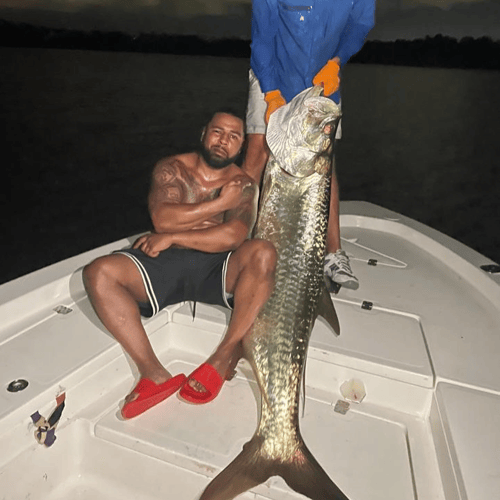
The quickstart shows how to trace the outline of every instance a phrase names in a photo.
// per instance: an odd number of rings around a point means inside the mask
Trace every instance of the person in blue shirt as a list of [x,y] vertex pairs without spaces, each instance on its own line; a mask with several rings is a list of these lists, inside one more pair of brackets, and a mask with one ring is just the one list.
[[[374,25],[375,0],[252,0],[252,30],[250,83],[247,113],[247,152],[242,167],[256,182],[260,182],[269,153],[265,139],[266,126],[272,112],[288,102],[300,92],[314,85],[322,85],[325,95],[340,104],[340,71],[350,58],[360,50],[368,33]],[[339,225],[339,199],[337,178],[334,172],[332,180],[330,215],[326,249],[325,274],[328,279],[349,288],[358,289],[359,282],[352,272],[348,257],[341,248]],[[342,134],[339,127],[337,138]]]

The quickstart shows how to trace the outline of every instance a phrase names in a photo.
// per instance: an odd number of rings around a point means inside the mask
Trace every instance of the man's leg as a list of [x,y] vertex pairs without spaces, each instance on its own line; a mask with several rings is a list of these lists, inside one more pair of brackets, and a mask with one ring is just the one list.
[[248,175],[254,179],[256,183],[260,185],[263,171],[269,156],[269,151],[265,137],[266,129],[265,116],[267,105],[264,99],[264,95],[261,90],[259,82],[252,70],[249,70],[249,88],[246,118],[247,145],[245,157],[242,166],[242,170]]
[[99,318],[107,329],[116,339],[130,356],[138,368],[141,377],[147,378],[157,384],[162,383],[171,378],[171,374],[163,367],[155,354],[142,324],[138,306],[138,302],[149,302],[139,271],[131,259],[124,255],[115,254],[99,258],[85,267],[83,271],[84,284],[91,303]]
[[331,182],[331,189],[329,213],[329,217],[326,244],[326,253],[336,253],[341,247],[340,235],[339,218],[339,189],[335,169],[333,170]]
[[[234,308],[226,333],[216,350],[206,362],[213,366],[223,379],[231,377],[233,370],[241,356],[241,341],[245,335],[249,333],[258,314],[273,291],[276,265],[276,251],[272,244],[264,240],[246,240],[236,251],[231,254],[229,259],[226,276],[226,291],[233,294]],[[197,390],[203,392],[204,388],[194,380],[190,380],[189,384]]]
[[242,170],[249,176],[260,186],[263,172],[269,157],[269,151],[266,140],[265,134],[255,133],[247,133],[247,145],[245,157],[242,166]]
[[336,173],[334,167],[331,182],[331,192],[328,227],[326,241],[325,274],[326,278],[346,287],[352,289],[356,289],[360,286],[358,280],[354,275],[351,269],[349,259],[347,255],[341,248],[339,213],[339,188]]

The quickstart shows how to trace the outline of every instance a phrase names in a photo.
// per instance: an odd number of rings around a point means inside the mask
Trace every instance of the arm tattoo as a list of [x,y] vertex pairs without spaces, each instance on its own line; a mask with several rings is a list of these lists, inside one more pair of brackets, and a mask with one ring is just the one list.
[[186,195],[185,184],[181,179],[182,173],[181,173],[184,168],[183,163],[177,159],[173,158],[159,165],[155,170],[153,174],[153,181],[151,193],[152,198],[157,202],[180,203],[185,202]]

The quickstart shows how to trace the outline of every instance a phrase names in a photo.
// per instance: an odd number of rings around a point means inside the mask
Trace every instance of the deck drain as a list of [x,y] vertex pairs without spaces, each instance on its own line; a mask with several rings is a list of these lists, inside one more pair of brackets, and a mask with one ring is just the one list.
[[63,305],[59,305],[53,309],[56,313],[61,314],[68,314],[72,312],[72,309]]
[[22,379],[12,381],[8,386],[7,389],[8,392],[18,392],[24,390],[29,384],[30,383],[26,380]]

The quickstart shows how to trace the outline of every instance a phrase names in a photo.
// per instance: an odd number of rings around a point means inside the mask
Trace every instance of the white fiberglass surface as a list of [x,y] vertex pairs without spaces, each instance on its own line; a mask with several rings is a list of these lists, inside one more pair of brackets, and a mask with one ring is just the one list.
[[[35,445],[4,467],[0,476],[0,490],[2,500],[117,500],[156,500],[160,498],[195,500],[199,495],[208,481],[205,476],[115,445],[92,436],[90,423],[83,420],[76,420],[58,433],[58,439],[51,448]],[[248,500],[253,497],[244,495],[240,498]]]
[[[357,291],[342,289],[334,298],[343,328],[341,337],[335,338],[321,322],[314,327],[309,355],[305,413],[300,424],[307,445],[335,482],[353,499],[445,500],[435,454],[450,453],[458,484],[447,489],[447,500],[486,498],[498,491],[495,465],[498,461],[497,430],[498,398],[480,390],[498,390],[499,321],[494,298],[482,289],[483,277],[476,268],[454,267],[460,260],[445,249],[432,253],[425,240],[408,229],[384,231],[382,225],[377,229],[346,226],[344,244],[361,285]],[[58,500],[65,498],[104,500],[115,498],[147,500],[154,498],[196,499],[211,477],[228,464],[254,432],[260,399],[248,365],[241,363],[236,379],[225,384],[216,401],[200,408],[171,398],[137,418],[126,422],[118,417],[123,398],[135,383],[122,352],[100,326],[85,298],[78,301],[73,312],[67,316],[52,314],[11,337],[1,348],[7,362],[1,364],[0,371],[6,379],[17,378],[16,371],[22,368],[31,382],[25,395],[1,395],[0,402],[11,423],[17,406],[35,396],[39,398],[33,410],[53,403],[52,388],[61,382],[68,394],[68,407],[55,445],[49,449],[23,441],[23,452],[0,470],[0,491],[7,500],[29,499]],[[160,360],[174,373],[188,373],[210,355],[225,330],[229,314],[225,309],[198,304],[194,321],[189,303],[145,323]],[[363,381],[367,398],[343,415],[333,411],[341,383],[353,377]],[[272,478],[247,498],[300,499],[278,478]],[[441,388],[436,394],[446,446],[434,447],[428,411],[436,380]],[[24,409],[21,417],[28,427],[29,412]],[[367,262],[377,254],[381,260],[374,266]],[[477,389],[456,388],[463,382]],[[94,380],[100,368],[98,392]],[[44,401],[45,391],[51,392],[50,401]],[[15,436],[4,442],[16,444]],[[367,301],[372,308],[361,307]],[[445,390],[441,380],[449,382]]]
[[[244,364],[237,377],[226,384],[217,399],[205,406],[197,406],[184,403],[174,396],[136,419],[123,422],[118,415],[118,406],[112,408],[96,423],[95,432],[97,437],[134,451],[181,467],[191,471],[213,477],[239,453],[244,443],[250,439],[256,427],[259,399],[255,383],[247,378],[249,367]],[[307,398],[301,428],[307,445],[335,482],[352,498],[369,498],[373,500],[416,500],[416,485],[411,456],[414,450],[410,450],[407,423],[401,421],[397,412],[382,415],[362,410],[363,404],[342,415],[334,411],[334,402]],[[303,497],[290,491],[280,478],[272,478],[263,486],[259,486],[253,491],[265,497],[278,500]],[[172,372],[188,371],[196,365],[175,361],[170,363],[164,356],[162,360]],[[419,428],[425,427],[425,422],[406,416]],[[427,446],[415,440],[414,446]],[[435,484],[435,476],[426,480]]]
[[335,337],[326,322],[321,319],[317,320],[312,333],[310,346],[316,350],[310,351],[309,356],[318,357],[317,350],[339,354],[349,358],[349,363],[367,371],[382,372],[389,377],[425,387],[432,388],[434,381],[432,367],[425,343],[424,333],[418,319],[410,315],[374,306],[369,310],[363,309],[362,304],[349,300],[337,298],[334,301],[341,328],[341,336]]
[[22,366],[22,376],[43,385],[53,384],[66,374],[74,370],[107,347],[114,345],[114,341],[104,328],[96,323],[95,316],[90,310],[90,305],[87,300],[83,300],[77,305],[69,303],[72,311],[67,314],[58,314],[54,312],[44,320],[2,346],[2,356],[5,360],[0,369],[3,379],[7,378],[6,374],[13,376]]
[[440,383],[437,387],[436,396],[439,411],[443,420],[443,426],[458,484],[461,496],[469,500],[478,500],[498,498],[500,490],[500,399],[499,395],[444,383]]
[[[23,498],[50,500],[69,498],[101,500],[116,498],[146,500],[165,497],[195,500],[211,478],[231,461],[255,430],[259,404],[258,392],[247,363],[239,365],[237,378],[225,384],[217,399],[205,406],[187,405],[174,396],[135,419],[124,421],[120,419],[119,408],[134,382],[128,370],[123,371],[124,358],[120,356],[97,373],[89,363],[86,383],[83,366],[79,387],[66,386],[68,406],[63,419],[55,445],[47,449],[28,439],[33,445],[3,467],[0,477],[0,490],[8,500]],[[439,493],[432,497],[427,486],[439,484],[436,471],[423,462],[433,453],[425,421],[418,415],[398,414],[398,397],[379,386],[376,391],[385,391],[391,403],[385,409],[379,407],[374,397],[373,382],[362,373],[351,372],[368,383],[366,399],[343,415],[334,411],[335,401],[339,399],[338,382],[344,380],[336,365],[310,360],[311,381],[316,381],[325,368],[324,376],[337,382],[326,395],[324,389],[309,388],[301,428],[308,446],[336,483],[353,499],[413,500],[421,497],[443,500]],[[220,334],[197,327],[171,323],[154,332],[151,339],[162,363],[173,373],[188,373],[205,359],[220,339]],[[267,483],[254,489],[257,496],[241,496],[245,498],[293,499],[302,497],[290,491],[280,478],[271,478]],[[111,397],[102,393],[92,399],[96,376],[111,383]],[[115,378],[120,365],[121,382]],[[86,408],[80,398],[89,397]],[[83,409],[72,415],[75,405]],[[208,310],[204,324],[210,324]]]
[[[355,368],[375,373],[382,373],[386,376],[424,387],[432,387],[434,382],[431,364],[426,347],[423,333],[417,318],[407,314],[376,308],[370,311],[362,309],[360,303],[335,298],[335,305],[341,326],[341,335],[336,338],[331,329],[321,318],[316,321],[311,337],[309,357],[339,363],[344,363]],[[222,332],[227,322],[227,314],[220,308],[198,304],[195,319],[193,319],[190,304],[184,304],[173,313],[174,322]]]
[[[337,300],[361,305],[365,301],[373,304],[373,311],[385,310],[400,314],[409,319],[416,318],[421,328],[420,341],[424,341],[435,377],[498,391],[500,387],[500,371],[498,360],[500,349],[500,297],[498,286],[480,269],[430,238],[402,224],[359,217],[358,221],[361,227],[348,226],[343,228],[343,247],[351,258],[352,269],[361,282],[357,291],[341,288]],[[380,253],[405,263],[405,267],[367,264],[364,250],[359,245],[372,249],[374,259]],[[423,359],[421,349],[414,360],[408,359],[403,348],[401,359],[419,365]],[[417,327],[400,331],[413,341],[417,341]],[[346,329],[355,329],[358,325],[357,320],[351,316]],[[372,341],[369,329],[365,328],[363,345]],[[394,336],[399,333],[393,330],[390,335]]]

